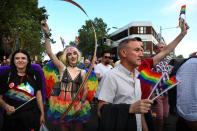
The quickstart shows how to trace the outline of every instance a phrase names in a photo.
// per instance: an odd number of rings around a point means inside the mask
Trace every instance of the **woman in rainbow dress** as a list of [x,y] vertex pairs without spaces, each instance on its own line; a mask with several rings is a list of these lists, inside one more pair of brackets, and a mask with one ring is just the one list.
[[87,86],[85,86],[77,99],[77,100],[73,105],[68,113],[61,119],[61,117],[64,113],[72,101],[75,97],[86,75],[86,71],[82,69],[79,69],[77,66],[80,62],[81,55],[77,48],[73,47],[68,47],[64,52],[60,60],[53,54],[51,49],[49,35],[49,28],[45,19],[42,23],[42,27],[45,33],[45,43],[46,51],[48,55],[57,68],[58,68],[60,77],[60,82],[54,84],[53,90],[50,97],[49,102],[48,119],[53,121],[53,123],[61,125],[61,130],[65,131],[69,130],[70,126],[74,126],[75,131],[78,131],[83,130],[83,124],[88,122],[87,121],[89,120],[90,116],[90,110],[91,108],[89,102],[86,98],[87,94]]

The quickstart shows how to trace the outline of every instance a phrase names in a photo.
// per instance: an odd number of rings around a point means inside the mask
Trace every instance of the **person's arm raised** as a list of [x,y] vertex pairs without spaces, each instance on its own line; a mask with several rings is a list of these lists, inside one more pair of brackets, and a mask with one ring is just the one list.
[[181,29],[181,33],[170,43],[159,53],[153,57],[153,66],[157,65],[162,59],[166,57],[169,53],[175,49],[175,48],[184,37],[187,33],[187,31],[189,28],[189,27],[185,21],[184,21],[182,26]]
[[45,19],[42,23],[42,28],[45,34],[45,44],[46,52],[50,58],[59,70],[62,70],[64,68],[64,64],[54,55],[51,49],[50,43],[49,32],[49,28],[46,22],[46,21]]

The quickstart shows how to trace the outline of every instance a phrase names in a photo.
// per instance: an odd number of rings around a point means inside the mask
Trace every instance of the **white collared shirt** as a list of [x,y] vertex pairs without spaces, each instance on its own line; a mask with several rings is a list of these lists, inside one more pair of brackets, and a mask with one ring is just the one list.
[[[135,72],[135,76],[133,80],[132,75],[130,71],[129,71],[124,67],[120,64],[119,65],[106,74],[102,80],[101,79],[100,86],[102,87],[98,98],[100,100],[114,104],[119,104],[123,103],[128,104],[132,104],[141,99],[141,88],[139,79],[137,79],[139,73],[136,69]],[[141,114],[136,114],[137,127],[138,131],[140,131],[142,130],[141,119]]]

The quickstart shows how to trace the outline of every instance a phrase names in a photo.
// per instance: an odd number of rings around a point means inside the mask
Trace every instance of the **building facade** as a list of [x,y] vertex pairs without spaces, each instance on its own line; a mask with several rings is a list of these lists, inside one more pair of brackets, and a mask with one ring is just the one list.
[[[154,54],[153,49],[154,45],[155,45],[160,42],[163,42],[166,46],[166,43],[163,37],[161,37],[161,35],[155,31],[155,29],[152,24],[151,22],[132,22],[127,25],[121,28],[120,28],[114,32],[110,34],[110,38],[108,39],[107,44],[112,46],[113,47],[112,51],[112,55],[113,53],[114,57],[117,57],[117,47],[120,42],[125,39],[130,38],[139,37],[142,39],[144,48],[144,57],[146,58],[150,57]],[[173,56],[173,53],[172,54]]]

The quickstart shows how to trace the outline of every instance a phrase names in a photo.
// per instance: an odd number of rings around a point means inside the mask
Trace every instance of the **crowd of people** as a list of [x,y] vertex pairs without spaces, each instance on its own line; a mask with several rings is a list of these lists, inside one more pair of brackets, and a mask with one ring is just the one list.
[[[197,94],[195,70],[197,70],[197,60],[195,56],[181,63],[173,65],[169,64],[171,59],[168,55],[173,51],[186,34],[189,27],[184,21],[181,29],[181,33],[170,43],[165,46],[162,42],[154,46],[155,55],[149,58],[143,59],[144,53],[142,40],[138,37],[126,39],[120,42],[117,49],[117,53],[120,59],[114,64],[110,51],[104,51],[101,55],[102,59],[99,63],[96,59],[93,70],[98,81],[98,88],[94,96],[93,102],[98,104],[97,114],[98,116],[98,129],[93,129],[100,131],[115,131],[122,130],[127,131],[131,130],[138,131],[162,131],[165,123],[169,115],[169,98],[167,92],[157,98],[154,102],[152,98],[158,95],[162,90],[162,83],[168,80],[171,74],[176,75],[176,79],[181,82],[177,88],[177,109],[178,117],[176,130],[197,131]],[[0,72],[0,114],[1,120],[0,124],[2,126],[0,130],[5,131],[18,130],[23,131],[32,130],[39,131],[40,125],[45,124],[46,119],[53,122],[56,126],[60,126],[62,131],[68,131],[73,126],[75,131],[82,131],[85,123],[88,123],[91,117],[91,100],[87,100],[88,92],[88,86],[81,87],[91,63],[91,59],[85,59],[83,63],[81,60],[81,52],[75,47],[69,47],[64,50],[59,52],[55,55],[51,50],[49,34],[49,28],[45,20],[41,25],[45,35],[45,46],[46,52],[58,73],[59,82],[55,82],[50,92],[50,97],[46,99],[49,105],[47,113],[44,112],[44,105],[43,88],[45,81],[41,77],[43,73],[42,68],[44,65],[39,66],[39,69],[34,67],[35,63],[31,61],[29,54],[23,50],[18,50],[13,53],[10,59],[6,59],[1,63]],[[148,68],[155,72],[162,73],[164,76],[154,93],[149,97],[152,88],[139,79],[138,76],[141,71]],[[68,107],[70,109],[67,114],[64,114]],[[152,116],[152,112],[156,112],[156,116]],[[68,106],[73,102],[72,107]]]

